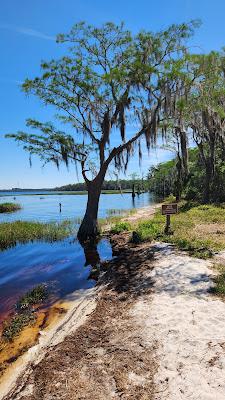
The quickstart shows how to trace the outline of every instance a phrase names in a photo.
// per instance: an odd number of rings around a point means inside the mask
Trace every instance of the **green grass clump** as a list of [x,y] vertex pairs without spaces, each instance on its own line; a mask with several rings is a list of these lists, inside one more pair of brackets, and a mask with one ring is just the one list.
[[215,265],[216,268],[219,273],[213,280],[214,282],[214,286],[211,290],[212,293],[216,295],[223,296],[224,298],[225,294],[225,266],[224,264],[222,265]]
[[125,221],[119,221],[121,222],[117,222],[111,229],[111,233],[116,234],[117,234],[122,232],[131,230],[131,224],[129,222]]
[[16,304],[15,307],[16,314],[10,320],[5,323],[3,328],[2,337],[5,341],[12,341],[14,337],[18,335],[22,330],[26,326],[32,324],[36,321],[36,314],[33,308],[34,305],[39,305],[43,303],[47,299],[49,294],[45,285],[41,284],[29,291],[20,298]]
[[147,241],[151,241],[160,237],[161,235],[161,227],[159,223],[152,221],[154,220],[150,220],[148,221],[140,222],[137,228],[133,233],[132,241],[136,243]]
[[188,251],[190,255],[195,256],[195,257],[204,259],[211,258],[213,255],[213,251],[208,244],[197,240],[197,239],[193,241],[188,239],[180,238],[182,239],[177,239],[177,238],[170,240],[170,238],[167,240],[175,244],[181,250]]
[[64,221],[60,223],[45,223],[22,221],[16,221],[14,222],[0,223],[0,250],[4,250],[14,246],[18,243],[25,243],[30,241],[39,240],[44,240],[49,242],[53,242],[64,238],[68,236],[72,233],[72,223],[68,221]]
[[14,212],[21,209],[21,206],[19,204],[7,202],[5,203],[1,203],[0,206],[0,213],[9,213]]
[[33,313],[29,311],[29,312],[17,314],[4,326],[2,334],[2,338],[6,341],[12,341],[14,337],[18,335],[22,330],[25,326],[29,325],[35,322],[36,318],[35,313]]
[[16,305],[16,309],[20,311],[29,309],[32,305],[43,303],[46,298],[47,300],[48,294],[48,292],[46,286],[42,284],[41,284],[37,286],[20,298]]

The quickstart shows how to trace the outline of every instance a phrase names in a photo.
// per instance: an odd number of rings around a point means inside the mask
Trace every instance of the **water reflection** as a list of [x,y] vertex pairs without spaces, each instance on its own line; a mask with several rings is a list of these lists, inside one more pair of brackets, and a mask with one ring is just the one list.
[[90,241],[83,243],[82,246],[84,251],[85,261],[85,266],[91,265],[93,267],[97,266],[100,262],[100,255],[98,251],[98,243],[97,241],[93,242],[95,241],[89,242]]
[[93,286],[95,282],[89,278],[92,267],[96,266],[102,260],[110,259],[112,256],[112,252],[110,244],[107,240],[103,239],[91,246],[87,245],[83,247],[75,240],[70,238],[60,242],[50,243],[36,242],[18,245],[15,248],[4,251],[0,253],[0,323],[14,309],[14,305],[19,297],[38,284],[45,283],[49,287],[51,294],[51,299],[59,299],[75,290],[89,288]]

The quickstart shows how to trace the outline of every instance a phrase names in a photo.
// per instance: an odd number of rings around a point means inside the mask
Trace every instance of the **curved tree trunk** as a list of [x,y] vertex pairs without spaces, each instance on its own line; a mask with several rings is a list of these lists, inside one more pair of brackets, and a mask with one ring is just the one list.
[[98,220],[97,222],[99,202],[101,191],[102,185],[104,180],[105,172],[100,172],[98,176],[94,180],[87,183],[88,195],[88,199],[87,204],[86,211],[78,232],[77,237],[80,242],[91,241],[97,237],[99,233]]

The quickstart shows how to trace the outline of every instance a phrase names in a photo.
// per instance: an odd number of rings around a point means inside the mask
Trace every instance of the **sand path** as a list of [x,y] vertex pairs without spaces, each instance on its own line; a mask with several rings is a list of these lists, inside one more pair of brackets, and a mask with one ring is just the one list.
[[143,323],[143,342],[152,346],[152,341],[157,341],[157,350],[155,356],[158,362],[158,370],[154,377],[155,391],[155,400],[198,400],[225,400],[225,303],[219,299],[209,294],[209,290],[212,285],[210,262],[175,253],[172,247],[162,244],[157,246],[157,251],[155,255],[155,268],[146,275],[154,281],[154,295],[152,299],[139,299],[132,311],[132,317],[136,316],[139,323]]
[[162,204],[160,203],[156,203],[156,204],[143,207],[139,209],[136,209],[135,213],[128,216],[124,218],[125,221],[134,222],[140,221],[142,219],[152,218],[154,215],[156,211],[156,210],[160,208]]

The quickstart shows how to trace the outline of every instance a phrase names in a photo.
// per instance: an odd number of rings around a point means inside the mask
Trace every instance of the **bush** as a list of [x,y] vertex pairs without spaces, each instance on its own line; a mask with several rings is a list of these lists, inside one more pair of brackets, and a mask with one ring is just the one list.
[[131,230],[131,225],[130,223],[125,221],[122,221],[117,223],[112,227],[111,232],[112,233],[117,234],[122,232]]
[[14,212],[21,209],[21,206],[19,204],[13,203],[6,203],[8,202],[0,204],[0,213],[7,213]]
[[145,221],[140,223],[138,226],[137,230],[133,232],[132,239],[133,242],[136,243],[142,242],[147,240],[150,241],[151,241],[158,238],[162,235],[162,231],[160,225],[157,223],[150,220],[151,221]]

